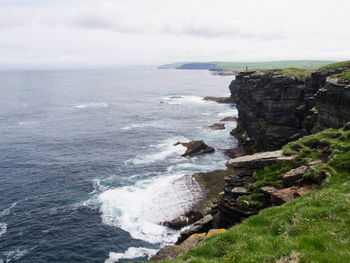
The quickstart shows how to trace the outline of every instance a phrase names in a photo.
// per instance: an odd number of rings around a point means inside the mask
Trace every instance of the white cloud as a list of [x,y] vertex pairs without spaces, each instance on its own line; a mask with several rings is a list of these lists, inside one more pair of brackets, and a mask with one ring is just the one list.
[[159,64],[178,61],[239,60],[326,59],[348,59],[350,54],[350,32],[346,29],[350,24],[348,13],[350,2],[346,0],[283,0],[250,0],[246,1],[228,0],[211,1],[205,0],[117,0],[45,0],[0,0],[0,67],[60,67],[101,66],[133,64]]

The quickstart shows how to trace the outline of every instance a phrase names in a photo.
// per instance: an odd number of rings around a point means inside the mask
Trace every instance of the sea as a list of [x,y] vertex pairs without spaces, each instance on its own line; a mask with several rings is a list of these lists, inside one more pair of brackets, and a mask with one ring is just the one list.
[[[151,68],[134,68],[94,70],[0,72],[0,263],[15,262],[106,262],[144,261],[163,247],[175,242],[180,232],[167,228],[163,223],[175,218],[188,210],[203,194],[197,183],[189,175],[224,168],[227,158],[224,154],[225,149],[235,147],[237,142],[229,133],[236,123],[227,121],[225,130],[209,130],[204,127],[215,123],[228,116],[238,116],[234,105],[203,101],[203,96],[229,96],[229,85],[234,76],[213,76],[209,71],[163,69]],[[193,140],[202,140],[216,149],[215,153],[192,157],[181,157],[186,148],[181,145],[173,146],[177,142],[187,142]]]

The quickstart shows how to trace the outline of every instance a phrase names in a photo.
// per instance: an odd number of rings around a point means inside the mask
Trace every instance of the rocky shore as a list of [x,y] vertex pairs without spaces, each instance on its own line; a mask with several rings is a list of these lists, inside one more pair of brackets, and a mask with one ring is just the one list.
[[[350,86],[348,82],[343,82],[334,76],[350,68],[350,62],[344,66],[340,66],[325,68],[320,71],[306,74],[294,71],[286,73],[278,70],[240,72],[230,86],[231,97],[236,104],[239,114],[237,128],[230,133],[239,140],[239,146],[234,149],[230,149],[225,153],[231,158],[227,163],[227,169],[193,175],[205,193],[201,203],[186,215],[174,222],[178,229],[186,225],[193,224],[181,233],[176,245],[166,247],[157,253],[151,260],[173,259],[182,253],[198,245],[201,240],[215,233],[222,233],[226,229],[257,213],[262,209],[273,206],[278,206],[304,195],[309,191],[321,188],[321,183],[330,176],[324,168],[332,153],[329,142],[325,140],[314,139],[306,140],[301,143],[292,145],[289,151],[281,150],[282,146],[301,137],[329,128],[339,128],[345,126],[343,131],[348,131],[346,123],[350,121]],[[319,153],[316,161],[307,161],[301,158],[299,154],[304,147],[308,151],[315,151]]]

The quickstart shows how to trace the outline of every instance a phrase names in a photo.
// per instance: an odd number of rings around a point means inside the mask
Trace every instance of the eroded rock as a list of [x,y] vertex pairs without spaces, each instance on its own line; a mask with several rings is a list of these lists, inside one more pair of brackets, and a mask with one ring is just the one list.
[[213,125],[209,126],[205,126],[203,127],[209,129],[214,130],[224,130],[225,128],[225,124],[223,123],[214,123]]
[[233,103],[233,101],[231,97],[218,97],[208,96],[203,98],[205,99],[203,100],[209,101],[213,101],[219,103],[225,103],[225,104],[229,103]]
[[295,169],[293,169],[286,173],[283,177],[283,184],[288,187],[293,186],[299,185],[303,178],[303,175],[307,173],[309,169],[309,166],[302,166]]
[[248,155],[229,160],[227,164],[228,169],[235,170],[236,173],[241,176],[252,176],[256,170],[261,169],[268,165],[276,163],[282,163],[293,159],[293,156],[284,156],[282,150],[277,150],[279,151],[275,151],[258,153],[252,155]]
[[203,140],[198,140],[200,141],[193,141],[186,143],[184,143],[178,142],[173,145],[175,146],[180,144],[187,148],[186,152],[181,156],[185,156],[190,156],[190,157],[203,154],[215,152],[215,150],[214,148],[207,145]]
[[226,117],[220,120],[222,122],[234,121],[237,122],[238,118],[237,117],[233,117],[227,116],[229,117]]

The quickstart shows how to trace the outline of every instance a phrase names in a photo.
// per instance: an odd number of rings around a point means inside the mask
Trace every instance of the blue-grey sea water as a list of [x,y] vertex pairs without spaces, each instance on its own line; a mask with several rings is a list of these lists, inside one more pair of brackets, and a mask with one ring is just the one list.
[[[200,189],[190,177],[184,175],[196,172],[224,168],[226,160],[223,150],[234,146],[236,142],[228,133],[237,123],[227,122],[225,131],[211,131],[202,127],[214,123],[227,116],[238,116],[234,105],[202,101],[203,96],[228,96],[232,76],[214,76],[206,71],[161,70],[150,69],[20,72],[0,72],[0,262],[107,262],[140,261],[155,253],[159,248],[175,241],[179,233],[160,225],[164,221],[173,219],[188,209],[202,194]],[[184,141],[202,139],[216,149],[216,153],[189,158],[181,157],[184,146],[172,146],[178,141]]]

